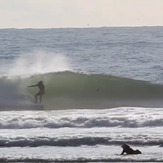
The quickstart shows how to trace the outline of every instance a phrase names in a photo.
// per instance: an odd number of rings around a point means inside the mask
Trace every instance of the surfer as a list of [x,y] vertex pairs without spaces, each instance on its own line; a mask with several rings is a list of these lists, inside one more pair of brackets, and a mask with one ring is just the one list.
[[137,150],[133,150],[129,145],[125,144],[124,143],[121,147],[123,148],[123,150],[121,154],[122,156],[124,153],[129,154],[141,154],[141,151]]
[[42,98],[42,97],[45,93],[45,90],[44,85],[42,81],[40,81],[35,85],[27,86],[30,87],[38,87],[39,88],[39,92],[36,94],[35,95],[35,101],[37,104],[38,100],[37,98],[39,97],[39,104],[41,104]]

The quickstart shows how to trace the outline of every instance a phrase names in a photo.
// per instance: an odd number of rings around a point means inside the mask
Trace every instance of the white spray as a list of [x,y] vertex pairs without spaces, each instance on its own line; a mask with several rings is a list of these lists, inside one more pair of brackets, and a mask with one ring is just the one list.
[[11,67],[11,69],[9,70],[7,75],[10,76],[27,76],[37,74],[41,74],[53,72],[70,71],[71,71],[71,67],[69,63],[70,63],[69,59],[65,56],[61,54],[48,53],[42,52],[35,52],[37,53],[33,53],[25,55],[24,55],[16,60]]

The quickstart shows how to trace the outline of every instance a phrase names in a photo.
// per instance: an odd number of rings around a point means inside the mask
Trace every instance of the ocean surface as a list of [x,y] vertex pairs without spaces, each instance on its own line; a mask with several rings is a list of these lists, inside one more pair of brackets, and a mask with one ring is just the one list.
[[[0,162],[8,161],[13,162],[163,162],[163,27],[103,27],[99,28],[71,28],[37,29],[0,29],[0,133]],[[45,86],[45,93],[41,105],[35,103],[34,96],[38,91],[36,87],[27,87],[35,84],[42,79]],[[122,151],[121,145],[126,142],[134,149],[138,149],[143,153],[140,155],[120,155]]]

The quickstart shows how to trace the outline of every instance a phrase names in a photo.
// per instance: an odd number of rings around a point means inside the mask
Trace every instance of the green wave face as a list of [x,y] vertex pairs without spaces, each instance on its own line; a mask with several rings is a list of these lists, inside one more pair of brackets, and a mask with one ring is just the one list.
[[[43,99],[43,102],[48,109],[58,109],[81,108],[106,108],[122,106],[143,106],[152,103],[152,100],[158,101],[160,106],[160,101],[163,96],[163,86],[161,85],[152,84],[148,82],[129,79],[112,76],[90,74],[92,75],[68,72],[48,73],[50,74],[37,75],[26,79],[25,83],[33,84],[38,82],[39,80],[43,80],[45,85],[45,89],[46,93]],[[30,94],[34,94],[38,91],[35,89],[28,89]]]
[[39,75],[35,75],[27,78],[23,78],[17,77],[10,79],[4,78],[0,78],[0,109],[3,107],[15,106],[16,107],[19,105],[20,108],[25,105],[26,106],[30,104],[28,108],[33,107],[30,105],[35,105],[34,95],[39,91],[37,87],[28,87],[29,85],[33,85],[42,80],[45,86],[45,94],[42,103],[45,109],[79,109],[83,108],[88,109],[93,108],[91,109],[107,108],[127,106],[144,107],[163,107],[163,86],[161,85],[153,84],[148,82],[129,79],[112,76],[98,74],[86,74],[76,73],[67,71],[65,72],[51,73]]

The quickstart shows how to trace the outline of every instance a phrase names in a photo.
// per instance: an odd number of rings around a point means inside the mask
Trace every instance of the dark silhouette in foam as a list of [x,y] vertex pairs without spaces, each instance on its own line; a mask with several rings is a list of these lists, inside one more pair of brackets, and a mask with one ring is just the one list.
[[137,150],[133,150],[129,145],[125,144],[124,143],[121,147],[123,148],[123,150],[121,154],[122,155],[126,153],[127,154],[142,154],[140,150],[136,149]]

